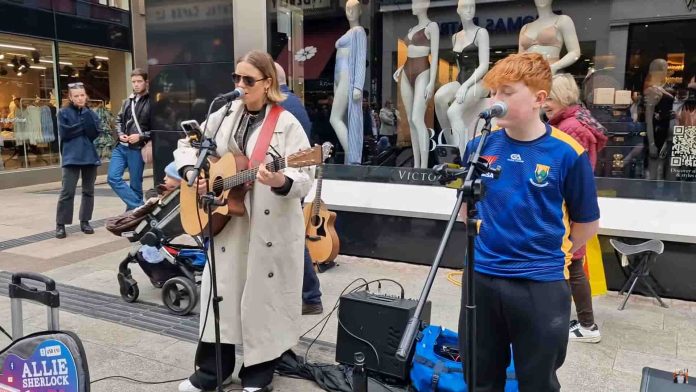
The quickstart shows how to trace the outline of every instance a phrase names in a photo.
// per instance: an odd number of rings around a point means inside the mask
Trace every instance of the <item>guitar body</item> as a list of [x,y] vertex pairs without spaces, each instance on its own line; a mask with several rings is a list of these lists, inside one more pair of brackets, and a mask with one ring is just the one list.
[[[193,236],[204,235],[208,234],[207,226],[212,224],[213,235],[217,235],[224,227],[231,217],[239,217],[245,215],[246,209],[244,202],[246,194],[256,179],[259,167],[249,168],[249,159],[243,155],[237,156],[229,153],[216,160],[209,159],[208,180],[208,189],[215,195],[216,203],[213,208],[211,223],[208,216],[197,190],[197,185],[189,186],[186,180],[182,182],[180,188],[180,216],[183,228],[186,233]],[[274,156],[273,161],[264,165],[265,169],[274,173],[289,167],[296,168],[316,165],[321,163],[330,156],[332,145],[327,142],[319,146],[297,152],[286,157]]]
[[306,229],[306,244],[312,261],[316,263],[325,263],[335,260],[339,252],[340,244],[338,236],[335,227],[336,213],[328,210],[323,202],[320,202],[317,214],[313,214],[313,204],[307,204],[303,210],[305,219]]
[[[187,181],[182,181],[180,197],[182,227],[188,235],[207,235],[208,217],[197,191],[196,183],[189,187]],[[224,205],[214,207],[212,214],[213,235],[217,235],[221,231],[232,216],[243,216],[246,211],[244,203],[244,198],[249,186],[241,185],[231,189],[216,191],[215,196],[220,200],[227,201]],[[240,170],[246,169],[249,160],[244,156],[236,156],[230,153],[223,156],[216,161],[210,160],[208,181],[210,190],[214,184],[234,175]]]

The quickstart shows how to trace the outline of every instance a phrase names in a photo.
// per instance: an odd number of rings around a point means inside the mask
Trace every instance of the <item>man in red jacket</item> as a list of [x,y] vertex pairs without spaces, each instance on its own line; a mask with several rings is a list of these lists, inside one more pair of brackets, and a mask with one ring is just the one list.
[[[578,87],[571,74],[557,74],[553,78],[551,91],[543,107],[551,125],[570,135],[587,151],[592,168],[594,169],[597,161],[597,153],[606,146],[607,138],[604,133],[605,129],[598,121],[591,116],[590,112],[579,104],[580,100]],[[572,296],[575,302],[578,319],[570,322],[569,340],[574,341],[596,343],[602,339],[599,329],[594,320],[592,305],[591,289],[583,268],[586,247],[584,246],[574,253],[569,268],[569,280]]]

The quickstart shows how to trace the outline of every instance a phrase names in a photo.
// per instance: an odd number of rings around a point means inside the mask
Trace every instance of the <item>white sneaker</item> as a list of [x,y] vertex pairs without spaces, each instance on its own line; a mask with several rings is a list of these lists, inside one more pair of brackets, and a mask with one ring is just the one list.
[[573,320],[570,324],[569,333],[569,341],[574,341],[586,343],[597,343],[601,341],[601,335],[598,327],[595,323],[592,327],[588,328],[583,327],[577,320]]
[[180,383],[178,387],[178,391],[181,392],[202,392],[204,391],[192,385],[192,384],[187,378],[186,380]]

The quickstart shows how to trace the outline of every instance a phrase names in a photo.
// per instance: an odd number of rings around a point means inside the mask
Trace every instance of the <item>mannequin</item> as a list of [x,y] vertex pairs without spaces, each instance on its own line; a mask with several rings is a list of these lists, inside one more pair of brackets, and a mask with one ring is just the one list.
[[346,16],[349,22],[350,28],[336,43],[336,60],[334,80],[334,97],[330,117],[330,122],[345,153],[344,164],[361,165],[363,144],[363,126],[362,93],[364,85],[366,62],[366,34],[364,28],[358,24],[362,10],[359,0],[348,0],[346,4]]
[[663,59],[655,59],[650,63],[648,76],[645,81],[643,93],[645,105],[645,116],[648,144],[648,168],[650,180],[664,180],[666,170],[668,166],[668,156],[671,152],[672,136],[670,122],[673,114],[672,109],[675,97],[664,89],[668,71],[667,61]]
[[[551,65],[551,70],[554,74],[559,70],[574,64],[579,58],[581,54],[580,47],[574,24],[571,18],[566,15],[557,15],[553,13],[552,8],[553,0],[534,0],[539,15],[538,19],[523,26],[520,33],[519,42],[519,52],[535,52],[543,55]],[[559,57],[564,44],[567,50],[567,54],[561,58]]]
[[435,105],[438,121],[442,128],[448,144],[457,145],[462,156],[467,142],[472,139],[475,133],[479,113],[484,109],[489,92],[482,84],[482,80],[489,68],[489,36],[487,30],[474,24],[473,20],[475,13],[475,0],[459,0],[457,11],[461,19],[463,29],[452,36],[453,51],[459,70],[458,79],[439,88],[435,95]]
[[430,0],[412,0],[412,12],[418,19],[418,24],[410,29],[405,39],[407,46],[407,62],[394,73],[394,80],[400,83],[400,93],[405,109],[409,124],[414,160],[414,168],[427,168],[430,147],[428,130],[425,123],[425,114],[427,107],[427,103],[433,96],[437,73],[439,40],[439,26],[428,18],[427,13],[430,4]]

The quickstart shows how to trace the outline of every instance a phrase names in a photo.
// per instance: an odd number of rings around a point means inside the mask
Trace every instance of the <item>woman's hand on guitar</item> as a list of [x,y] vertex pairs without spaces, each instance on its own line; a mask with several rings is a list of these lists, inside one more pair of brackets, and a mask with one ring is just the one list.
[[[197,191],[199,195],[205,195],[208,191],[208,186],[207,179],[203,178],[204,177],[199,177],[193,184],[197,187]],[[189,171],[186,173],[186,177],[190,179],[190,178],[193,174],[193,171]]]
[[277,172],[271,172],[266,169],[264,165],[260,165],[256,177],[259,182],[265,185],[276,188],[281,187],[285,184],[285,175],[281,173]]

